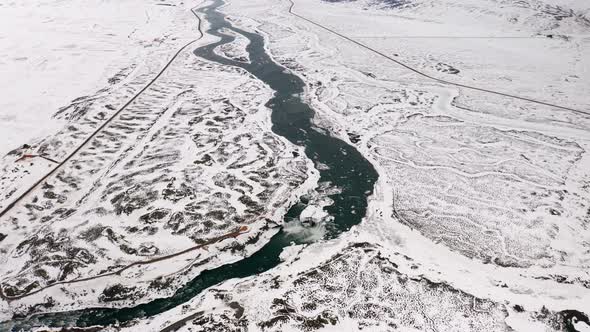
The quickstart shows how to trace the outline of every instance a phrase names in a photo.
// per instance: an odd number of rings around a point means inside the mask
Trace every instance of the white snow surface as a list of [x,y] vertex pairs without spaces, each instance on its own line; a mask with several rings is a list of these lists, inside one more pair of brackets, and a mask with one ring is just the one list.
[[[178,288],[203,270],[236,261],[258,250],[278,230],[264,225],[281,222],[286,210],[303,194],[317,186],[317,175],[311,161],[305,158],[302,149],[271,133],[270,111],[264,105],[271,95],[270,89],[241,70],[212,64],[194,56],[192,50],[216,39],[209,36],[199,39],[198,22],[186,4],[164,19],[178,37],[170,37],[171,42],[153,40],[142,46],[149,50],[124,63],[118,63],[113,82],[95,83],[103,88],[60,109],[58,116],[69,121],[56,132],[30,143],[32,152],[40,151],[56,160],[62,160],[78,147],[82,148],[52,176],[23,200],[31,203],[18,204],[0,221],[2,285],[5,295],[24,284],[32,284],[39,292],[23,298],[0,301],[0,320],[7,320],[14,313],[51,298],[55,300],[53,311],[100,305],[100,289],[115,284],[132,289],[146,289],[155,279],[172,278],[177,282],[166,282],[167,287]],[[4,208],[56,164],[39,159],[16,162],[20,152],[4,156],[0,164],[2,198],[0,207]],[[148,264],[135,265],[119,275],[108,274],[115,267],[147,260],[143,257],[162,257],[183,251],[205,241],[234,231],[243,223],[249,234],[226,239],[185,254]],[[142,292],[140,302],[169,295],[174,289]],[[78,253],[76,269],[64,268],[70,260],[65,258],[65,251]],[[178,56],[148,89],[142,90],[164,67],[178,50]],[[117,116],[107,119],[135,95],[139,96]],[[106,121],[106,127],[87,144],[82,143]],[[167,32],[163,29],[153,34],[166,37]],[[93,280],[67,282],[88,277],[98,277]],[[236,51],[243,47],[243,41],[236,41]],[[118,306],[130,305],[132,301],[121,301]],[[272,183],[264,180],[264,176],[272,178]]]
[[[355,243],[364,241],[378,245],[380,255],[397,264],[396,271],[415,281],[425,277],[501,307],[523,306],[525,313],[506,310],[505,325],[517,331],[550,330],[544,322],[531,318],[531,312],[573,309],[588,312],[590,305],[590,235],[588,231],[590,203],[590,43],[589,2],[578,0],[539,1],[535,0],[416,0],[398,8],[389,8],[380,1],[366,0],[332,3],[316,0],[295,0],[294,11],[437,78],[574,108],[576,112],[442,84],[415,74],[288,13],[290,2],[267,0],[230,0],[224,10],[240,28],[263,33],[268,43],[266,47],[278,62],[297,65],[290,68],[310,85],[305,97],[316,111],[316,125],[355,145],[375,166],[380,176],[363,223],[335,240],[287,248],[281,257],[286,263],[271,271],[243,280],[229,280],[181,306],[131,326],[128,331],[157,330],[201,309],[213,315],[227,313],[213,293],[220,290],[240,303],[251,317],[250,329],[257,330],[256,322],[269,318],[272,298],[301,290],[287,285],[299,274],[313,270]],[[39,130],[52,130],[48,120],[52,111],[75,97],[98,89],[114,71],[101,70],[74,91],[57,83],[69,75],[70,60],[64,59],[62,69],[37,70],[54,81],[56,100],[48,97],[42,104],[54,103],[49,113],[23,96],[24,86],[15,90],[11,109],[29,102],[24,114],[15,111],[6,115],[11,124],[3,134],[13,147],[46,132],[30,132],[26,138],[15,134],[27,125],[27,116],[45,124]],[[357,330],[359,321],[343,317],[331,330],[338,331]],[[36,14],[15,3],[8,9],[22,13],[6,20],[18,21]],[[221,52],[229,57],[244,56],[244,40]],[[30,60],[18,60],[20,55],[4,57],[1,69],[10,61],[22,66]],[[118,52],[109,53],[116,68],[128,58]],[[287,286],[269,289],[267,281],[281,279]],[[2,34],[2,51],[13,52],[6,39]],[[133,26],[143,21],[136,17],[123,21]],[[168,17],[162,14],[161,31],[165,31]],[[129,1],[141,9],[152,3]],[[386,329],[377,320],[372,327],[377,331]],[[582,322],[574,324],[580,330],[589,330]],[[300,330],[289,323],[282,330]],[[309,217],[321,212],[309,207]],[[79,61],[80,69],[93,60]],[[118,4],[101,1],[102,6]],[[55,11],[56,17],[68,11]],[[354,144],[350,134],[358,135]]]
[[146,59],[159,53],[158,58],[164,60],[196,33],[195,19],[188,9],[193,3],[175,0],[166,2],[167,6],[156,0],[85,0],[73,1],[51,0],[0,1],[0,74],[3,78],[0,82],[0,142],[0,155],[34,139],[48,135],[65,124],[51,116],[61,107],[65,106],[73,99],[94,93],[108,84],[108,80],[123,69],[132,66],[141,66]]
[[[526,310],[522,315],[511,310],[505,314],[506,330],[528,331],[553,330],[545,323],[533,317],[532,312],[574,309],[587,312],[590,307],[588,233],[590,149],[590,50],[589,3],[584,1],[507,1],[417,0],[399,8],[386,8],[383,1],[346,1],[296,0],[293,11],[437,78],[573,108],[576,112],[444,84],[420,76],[373,53],[288,13],[289,1],[256,1],[230,1],[224,10],[236,25],[263,33],[272,56],[301,76],[310,85],[306,95],[316,112],[316,125],[347,141],[354,133],[357,148],[374,164],[380,176],[364,222],[339,239],[286,250],[282,258],[290,262],[261,275],[243,281],[231,280],[216,288],[243,305],[257,323],[271,317],[268,307],[273,298],[302,291],[294,286],[275,291],[262,286],[268,280],[292,280],[293,276],[316,269],[331,257],[339,255],[347,244],[363,241],[379,244],[381,253],[398,264],[397,270],[411,278],[426,278],[508,307],[519,304]],[[190,306],[157,316],[129,330],[163,327],[188,314],[213,308],[222,312],[210,291],[192,300]],[[336,328],[342,330],[358,328],[357,322],[342,316]],[[274,330],[296,329],[292,319]],[[184,330],[206,329],[189,323]],[[374,319],[371,326],[380,331],[378,319]],[[411,258],[410,264],[399,257]]]

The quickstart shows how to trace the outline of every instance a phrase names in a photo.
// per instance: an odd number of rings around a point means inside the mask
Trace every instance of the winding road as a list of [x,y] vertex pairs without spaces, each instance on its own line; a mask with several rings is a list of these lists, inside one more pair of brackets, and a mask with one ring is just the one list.
[[550,103],[530,98],[519,96],[497,91],[459,83],[449,81],[437,78],[426,73],[399,60],[393,58],[387,55],[382,52],[364,44],[352,38],[345,35],[302,15],[293,12],[295,5],[294,0],[286,0],[290,2],[290,6],[288,10],[289,14],[299,18],[357,45],[378,55],[421,76],[440,83],[447,85],[493,94],[525,101],[569,111],[585,115],[590,115],[590,111],[584,111],[565,106]]

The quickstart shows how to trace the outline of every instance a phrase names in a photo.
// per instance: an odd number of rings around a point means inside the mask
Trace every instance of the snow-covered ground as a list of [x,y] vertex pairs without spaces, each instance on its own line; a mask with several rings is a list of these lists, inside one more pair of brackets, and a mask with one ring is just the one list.
[[150,57],[162,62],[189,39],[197,35],[195,19],[188,9],[197,3],[185,3],[181,1],[133,0],[88,0],[72,1],[50,0],[21,0],[17,1],[1,1],[0,6],[0,65],[2,97],[0,101],[0,156],[36,138],[40,138],[55,131],[63,125],[64,121],[52,118],[58,109],[67,105],[76,98],[93,94],[98,90],[115,82],[114,76],[125,68],[139,69]]
[[[590,101],[585,97],[590,79],[590,41],[590,15],[584,1],[575,2],[580,9],[561,7],[554,1],[440,0],[392,1],[406,4],[400,7],[383,8],[388,1],[359,0],[330,3],[314,0],[295,0],[294,12],[320,23],[431,75],[446,80],[528,97],[584,110],[590,110]],[[347,52],[345,44],[340,51]],[[459,70],[455,74],[449,68]]]
[[[571,319],[569,309],[590,314],[590,144],[590,6],[585,1],[495,0],[348,0],[294,0],[293,12],[334,30],[330,31],[289,13],[290,1],[258,0],[230,0],[223,10],[237,27],[262,33],[275,60],[302,77],[308,86],[305,98],[316,111],[315,124],[354,145],[379,171],[379,179],[364,222],[336,240],[289,247],[283,252],[284,263],[277,268],[244,280],[230,280],[207,291],[183,305],[125,328],[130,331],[156,331],[188,317],[180,327],[185,330],[214,331],[221,326],[253,330],[346,330],[510,331],[562,331],[567,320],[582,331],[589,326]],[[117,149],[124,152],[104,173],[85,179],[103,164],[88,162],[89,171],[69,170],[84,181],[63,181],[76,184],[92,182],[99,193],[69,187],[64,192],[80,201],[71,217],[64,212],[59,197],[44,197],[42,202],[57,200],[53,205],[31,204],[16,208],[15,217],[30,218],[27,230],[5,222],[17,238],[5,241],[3,281],[7,289],[26,292],[28,284],[48,282],[27,261],[45,262],[42,253],[24,250],[18,243],[27,237],[44,245],[55,242],[66,219],[85,231],[87,214],[106,223],[117,232],[91,244],[115,253],[78,269],[87,273],[130,260],[130,254],[121,254],[120,241],[134,248],[152,248],[148,226],[139,238],[124,239],[135,219],[159,222],[181,211],[158,197],[136,211],[136,198],[145,196],[141,190],[164,189],[153,178],[159,174],[134,173],[128,180],[126,173],[152,161],[144,151],[154,151],[176,176],[194,170],[181,143],[187,136],[170,132],[160,137],[170,123],[193,135],[215,125],[188,129],[174,119],[187,115],[196,92],[213,111],[205,116],[222,112],[223,94],[234,96],[233,101],[259,112],[243,117],[250,127],[234,128],[218,140],[270,129],[262,105],[271,92],[240,71],[182,58],[185,69],[207,72],[208,79],[183,76],[184,70],[173,71],[144,102],[173,99],[155,110],[164,116],[136,144],[134,136],[125,138]],[[290,164],[291,145],[278,139],[279,174],[290,174],[300,181],[293,187],[282,187],[293,195],[278,194],[281,209],[271,210],[275,221],[296,196],[317,184],[310,162],[298,157]],[[229,182],[243,190],[240,180],[253,169],[247,167],[229,176],[224,169],[207,170],[206,145],[192,136],[197,146],[189,155],[200,154],[206,188]],[[335,31],[434,78],[563,106],[557,107],[444,83],[412,71],[338,35]],[[190,242],[173,234],[168,225],[158,228],[161,250],[171,252]],[[235,42],[216,50],[220,55],[247,62],[245,39],[238,37]],[[136,90],[139,74],[130,77],[129,92],[110,93],[90,110],[107,105]],[[114,279],[134,288],[160,272],[146,268],[132,273],[139,281]],[[78,303],[59,293],[59,309],[72,302],[76,308],[97,302],[96,296],[86,294]],[[319,204],[310,206],[302,216],[310,223],[327,219]],[[237,255],[223,254],[220,245],[205,255],[218,257],[208,267],[237,259]],[[64,154],[59,141],[70,134],[65,129],[47,142],[57,157]],[[43,220],[43,208],[53,211],[53,227],[37,227],[35,218]],[[3,307],[17,312],[39,301],[30,298]],[[21,167],[15,180],[0,182],[13,195],[15,183],[26,183]],[[209,206],[213,209],[230,202],[238,215],[246,210],[230,193],[228,201]],[[126,181],[140,189],[123,194],[116,183]],[[224,81],[219,89],[194,92],[193,88]],[[60,114],[71,122],[80,110],[73,106]],[[244,151],[265,136],[256,136],[239,144]],[[180,260],[164,266],[166,272],[176,271],[185,261]],[[126,77],[138,64],[129,64],[120,76]],[[141,293],[141,302],[158,295]],[[173,289],[187,278],[181,277],[171,283]],[[116,211],[130,209],[131,219]],[[175,194],[183,192],[171,179]],[[32,229],[45,237],[29,237]],[[176,152],[168,157],[162,146]],[[43,273],[61,275],[60,271],[48,270]],[[198,193],[209,198],[212,190]],[[239,254],[250,254],[258,245]],[[84,241],[73,240],[76,248]]]
[[[176,3],[164,7],[161,2],[87,2],[86,6],[97,26],[117,32],[111,41],[116,57],[94,59],[81,50],[84,61],[69,63],[67,57],[51,72],[40,71],[40,75],[50,80],[65,79],[67,83],[56,84],[55,94],[61,94],[63,106],[48,110],[45,119],[30,110],[20,112],[32,115],[47,132],[45,137],[30,140],[31,136],[21,135],[13,138],[28,146],[2,158],[0,184],[2,210],[17,199],[32,184],[57,166],[57,171],[3,216],[0,223],[1,301],[1,321],[18,312],[28,312],[31,305],[50,301],[54,310],[102,305],[121,306],[169,295],[204,269],[235,261],[258,250],[278,230],[267,223],[280,223],[289,206],[317,184],[317,174],[301,150],[270,131],[270,114],[264,104],[271,96],[268,88],[240,70],[210,64],[195,57],[192,50],[213,40],[210,36],[200,39],[199,22],[190,10],[195,4]],[[46,9],[45,15],[70,16],[67,29],[58,24],[50,26],[63,35],[52,39],[55,44],[72,37],[84,41],[76,30],[84,31],[86,11],[80,11],[80,4],[32,2],[26,5],[11,4],[23,12]],[[238,56],[243,52],[244,40],[238,39],[223,53]],[[178,253],[201,244],[202,248],[152,263],[132,265]],[[234,232],[240,225],[247,228],[242,234],[218,241],[210,241]],[[74,66],[92,63],[93,74],[84,75]],[[87,86],[67,81],[69,73],[80,76]],[[100,294],[113,287],[123,290],[113,298]],[[38,154],[49,158],[18,159],[26,153]],[[26,126],[26,122],[16,118],[6,126]],[[28,102],[22,86],[15,100]],[[168,280],[154,288],[153,279]],[[130,264],[124,273],[111,273]],[[128,27],[133,31],[118,39]],[[52,114],[57,120],[49,125]],[[11,149],[8,142],[1,147]],[[105,47],[105,42],[93,46]]]
[[[288,13],[290,2],[260,1],[233,1],[223,10],[241,27],[262,32],[275,59],[303,77],[309,85],[308,97],[316,112],[316,124],[353,144],[376,165],[380,178],[365,221],[339,240],[289,250],[284,266],[244,281],[231,281],[194,299],[188,307],[178,308],[130,329],[160,328],[205,310],[188,321],[185,329],[209,331],[219,324],[255,329],[284,330],[322,329],[383,331],[391,328],[433,330],[563,330],[564,310],[573,309],[588,313],[590,306],[589,242],[590,180],[590,101],[588,4],[581,1],[543,3],[539,1],[400,1],[342,1],[296,0],[292,11],[436,78],[563,106],[573,111],[446,84],[421,76],[343,38]],[[409,280],[401,286],[370,269],[374,249],[393,264],[390,268]],[[472,310],[487,302],[484,316],[473,315],[467,328],[459,318],[449,321],[458,312],[468,313],[454,303],[473,302]],[[386,311],[401,301],[423,301],[411,312],[397,316]],[[362,241],[378,245],[356,257],[346,245]],[[346,273],[353,274],[341,285],[337,279]],[[580,331],[589,327],[583,322],[574,322]],[[301,275],[314,276],[301,282]]]
[[[121,306],[169,295],[204,270],[235,261],[255,252],[278,230],[268,223],[280,223],[288,208],[317,184],[317,174],[311,161],[305,158],[302,149],[273,134],[270,129],[270,114],[264,104],[271,96],[268,87],[236,68],[210,64],[194,56],[191,50],[212,40],[207,36],[183,50],[158,79],[68,162],[34,192],[7,213],[0,224],[2,275],[0,283],[3,299],[1,305],[2,319],[7,319],[12,312],[27,312],[39,302],[51,302],[52,311],[106,305]],[[33,149],[60,160],[83,140],[117,108],[110,105],[126,101],[120,93],[112,92],[103,96],[92,96],[62,110],[59,115],[69,120],[65,128],[33,145]],[[12,161],[9,155],[4,161],[6,173],[22,175],[1,182],[7,196],[3,203],[15,200],[28,168],[38,162],[19,163],[11,169]],[[247,232],[168,259],[137,265],[133,263],[175,254],[233,232],[243,225]],[[138,83],[133,79],[123,91],[136,91]],[[112,297],[108,290],[114,287],[122,291]],[[131,264],[123,273],[111,273]]]

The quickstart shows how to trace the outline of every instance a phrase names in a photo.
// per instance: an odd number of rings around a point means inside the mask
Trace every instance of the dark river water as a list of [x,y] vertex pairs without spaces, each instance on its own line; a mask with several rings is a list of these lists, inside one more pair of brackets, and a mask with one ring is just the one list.
[[[207,32],[222,39],[217,42],[194,50],[195,55],[220,64],[240,67],[268,85],[275,92],[273,98],[266,104],[272,111],[272,131],[297,145],[304,146],[307,157],[328,166],[320,171],[320,181],[327,181],[342,190],[338,193],[329,196],[335,203],[325,209],[334,219],[325,235],[326,239],[334,238],[354,225],[359,224],[366,213],[367,198],[372,192],[378,175],[372,165],[353,147],[339,139],[314,129],[312,122],[314,112],[302,99],[306,85],[301,79],[273,61],[265,49],[263,37],[259,34],[247,32],[232,26],[217,9],[224,1],[218,0],[213,4],[200,10],[210,24],[210,28]],[[93,308],[67,312],[44,314],[21,318],[0,324],[0,330],[10,330],[29,329],[33,326],[43,324],[54,326],[76,326],[107,325],[155,315],[187,302],[209,287],[229,279],[249,277],[266,271],[280,264],[279,256],[283,248],[293,243],[302,243],[298,237],[281,230],[260,250],[251,256],[240,261],[203,272],[181,288],[171,297],[158,299],[132,307],[122,308]],[[214,52],[215,47],[234,41],[234,37],[220,33],[224,29],[228,29],[247,38],[250,42],[247,48],[251,64],[234,61],[218,55]],[[302,209],[302,205],[298,204],[291,208],[285,217],[285,223],[296,219]]]

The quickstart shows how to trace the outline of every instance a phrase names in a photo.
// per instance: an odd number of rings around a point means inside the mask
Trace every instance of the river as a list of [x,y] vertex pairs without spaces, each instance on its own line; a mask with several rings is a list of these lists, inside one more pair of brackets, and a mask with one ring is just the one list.
[[[223,0],[217,0],[212,4],[199,10],[210,24],[207,33],[221,38],[218,42],[195,49],[194,54],[207,60],[225,65],[240,67],[268,85],[274,92],[274,96],[268,101],[267,106],[272,112],[272,128],[273,132],[300,146],[304,146],[307,157],[328,166],[320,169],[320,182],[328,182],[340,189],[338,193],[328,196],[335,202],[324,209],[334,218],[325,235],[325,239],[331,239],[348,230],[353,226],[360,223],[366,212],[368,196],[372,194],[374,185],[377,179],[377,173],[373,167],[354,147],[339,139],[314,128],[312,121],[315,112],[301,99],[305,92],[305,83],[297,76],[275,62],[266,51],[263,35],[245,31],[231,25],[217,9],[223,4]],[[16,331],[41,324],[52,326],[78,326],[107,325],[155,315],[187,302],[209,287],[233,278],[244,278],[264,272],[280,264],[279,254],[289,244],[302,242],[296,235],[289,234],[281,230],[260,250],[251,256],[240,261],[203,272],[181,288],[171,297],[158,299],[132,307],[122,308],[92,308],[67,312],[41,314],[24,318],[16,318],[11,321],[0,324],[0,330],[4,328]],[[223,29],[228,29],[247,38],[249,42],[247,49],[251,63],[244,63],[228,59],[215,53],[214,48],[233,41],[235,37],[221,33]],[[284,219],[286,223],[296,218],[302,210],[302,204],[297,204],[290,209]]]

